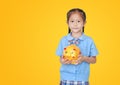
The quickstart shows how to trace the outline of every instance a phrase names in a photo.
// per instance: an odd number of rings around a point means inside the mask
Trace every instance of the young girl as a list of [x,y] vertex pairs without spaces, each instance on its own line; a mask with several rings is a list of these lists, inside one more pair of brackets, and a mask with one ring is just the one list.
[[[60,73],[60,77],[61,77],[60,81],[60,85],[89,85],[89,81],[87,80],[89,80],[90,64],[96,63],[96,56],[98,53],[97,49],[94,42],[91,37],[88,36],[84,34],[84,28],[86,21],[86,16],[85,12],[81,9],[77,8],[73,9],[72,8],[69,12],[68,10],[67,17],[67,22],[69,31],[68,35],[65,36],[61,39],[56,52],[57,56],[60,56],[60,61],[62,65],[61,64]],[[64,59],[62,53],[63,55],[63,51],[66,46],[70,45],[71,44],[75,44],[80,48],[81,52],[81,54],[79,56],[78,60],[74,61],[76,62],[76,64],[72,64],[71,61]]]

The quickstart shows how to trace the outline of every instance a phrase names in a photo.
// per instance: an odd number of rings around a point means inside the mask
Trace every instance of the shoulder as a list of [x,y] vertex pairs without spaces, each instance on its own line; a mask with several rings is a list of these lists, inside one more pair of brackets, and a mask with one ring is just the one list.
[[65,35],[61,37],[59,43],[63,45],[64,44],[67,42],[67,35]]
[[66,35],[65,35],[61,37],[60,41],[64,41],[63,42],[67,40],[68,40],[68,35],[70,34]]
[[90,43],[94,42],[93,38],[92,37],[85,34],[84,35],[84,40],[88,41],[89,43],[92,42]]

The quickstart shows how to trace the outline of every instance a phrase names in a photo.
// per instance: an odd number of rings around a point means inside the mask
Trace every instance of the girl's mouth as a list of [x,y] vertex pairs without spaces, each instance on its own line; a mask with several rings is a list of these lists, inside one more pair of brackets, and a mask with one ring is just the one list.
[[77,28],[72,28],[75,29],[79,29]]

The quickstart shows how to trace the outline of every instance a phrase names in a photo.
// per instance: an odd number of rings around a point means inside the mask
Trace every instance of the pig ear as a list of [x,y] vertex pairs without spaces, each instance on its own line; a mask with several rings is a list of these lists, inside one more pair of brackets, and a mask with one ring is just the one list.
[[63,49],[66,50],[66,48]]

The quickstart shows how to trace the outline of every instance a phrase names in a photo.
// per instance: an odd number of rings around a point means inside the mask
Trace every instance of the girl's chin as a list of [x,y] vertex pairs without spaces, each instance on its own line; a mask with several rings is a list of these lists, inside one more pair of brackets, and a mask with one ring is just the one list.
[[73,33],[81,33],[81,30],[72,30]]

